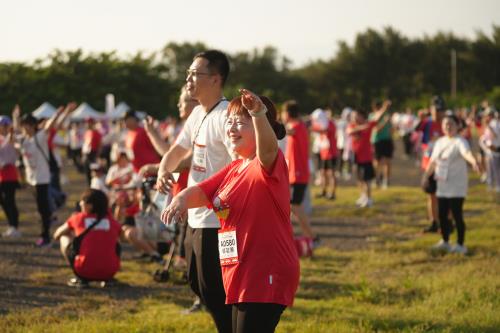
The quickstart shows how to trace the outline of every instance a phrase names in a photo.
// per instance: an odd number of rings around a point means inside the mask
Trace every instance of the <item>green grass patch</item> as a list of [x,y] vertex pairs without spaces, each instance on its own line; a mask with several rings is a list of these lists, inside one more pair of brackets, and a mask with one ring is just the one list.
[[[472,186],[465,205],[467,231],[466,242],[471,252],[467,256],[434,254],[428,249],[439,239],[438,235],[424,235],[419,232],[425,221],[425,197],[418,188],[394,187],[384,191],[374,190],[375,206],[369,209],[354,209],[354,203],[359,193],[354,187],[339,188],[337,200],[332,203],[322,199],[315,201],[319,208],[314,210],[314,217],[349,220],[353,223],[365,219],[373,219],[380,222],[374,228],[377,241],[366,249],[351,251],[338,251],[325,247],[318,249],[314,257],[301,260],[301,281],[294,307],[286,310],[278,327],[279,332],[498,332],[500,325],[500,261],[499,257],[500,233],[498,214],[499,207],[482,186]],[[117,278],[125,285],[110,289],[68,290],[72,295],[80,293],[59,304],[9,312],[0,317],[0,331],[8,332],[214,332],[214,327],[208,313],[202,313],[186,316],[180,313],[192,302],[192,295],[186,286],[180,285],[177,277],[165,284],[155,284],[150,277],[155,265],[125,261]],[[48,271],[41,269],[27,277],[39,288],[52,286],[69,273],[67,267]]]

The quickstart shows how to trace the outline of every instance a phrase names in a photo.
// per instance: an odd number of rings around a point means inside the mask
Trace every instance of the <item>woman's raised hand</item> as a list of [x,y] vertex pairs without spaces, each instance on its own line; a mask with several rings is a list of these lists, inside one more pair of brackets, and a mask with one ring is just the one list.
[[260,111],[263,105],[262,101],[261,100],[257,95],[250,91],[246,89],[240,89],[242,105],[248,110],[251,112],[255,113]]

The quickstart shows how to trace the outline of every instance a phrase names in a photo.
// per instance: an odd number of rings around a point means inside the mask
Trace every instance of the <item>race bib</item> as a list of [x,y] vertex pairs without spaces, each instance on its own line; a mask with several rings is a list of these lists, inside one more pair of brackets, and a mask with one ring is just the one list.
[[194,145],[193,154],[193,158],[192,160],[193,164],[192,169],[199,172],[206,172],[206,155],[207,153],[206,146],[197,144]]
[[238,254],[237,245],[236,230],[232,229],[227,229],[229,230],[219,231],[218,233],[219,253],[221,266],[229,265],[233,264],[238,263]]

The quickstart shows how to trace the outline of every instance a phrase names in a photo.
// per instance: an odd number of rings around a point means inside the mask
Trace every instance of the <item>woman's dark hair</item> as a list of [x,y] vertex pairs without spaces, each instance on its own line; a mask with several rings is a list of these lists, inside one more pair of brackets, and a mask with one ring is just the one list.
[[217,50],[206,50],[208,51],[201,52],[195,55],[194,59],[202,57],[208,61],[208,67],[212,74],[217,74],[221,75],[222,79],[222,85],[223,87],[228,77],[230,68],[228,59],[226,55],[222,52]]
[[28,113],[21,116],[20,121],[21,125],[25,125],[36,126],[38,125],[38,119],[31,114],[29,113]]
[[458,117],[454,114],[450,112],[449,114],[448,112],[444,115],[443,119],[447,119],[446,118],[453,121],[457,126],[459,128],[463,127],[462,126],[462,123]]
[[298,103],[294,100],[290,100],[283,103],[283,111],[287,112],[290,118],[298,118],[299,116],[299,110]]
[[[286,132],[284,125],[277,121],[277,111],[273,103],[270,99],[265,96],[259,96],[263,103],[267,109],[266,117],[268,120],[278,140],[284,139]],[[251,119],[251,117],[248,111],[242,104],[240,95],[232,99],[230,103],[227,110],[228,115],[233,114],[239,115],[243,115]]]
[[97,215],[97,219],[102,219],[107,215],[108,211],[108,199],[105,193],[99,190],[93,189],[86,189],[81,196],[81,200],[88,204],[92,205],[92,213]]

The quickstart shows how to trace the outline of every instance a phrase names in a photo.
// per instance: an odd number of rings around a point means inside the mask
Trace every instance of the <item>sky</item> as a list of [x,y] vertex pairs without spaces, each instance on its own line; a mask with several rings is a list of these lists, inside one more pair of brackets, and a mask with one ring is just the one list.
[[139,51],[151,52],[159,50],[169,42],[203,42],[208,46],[232,53],[270,46],[276,47],[281,55],[288,56],[297,67],[318,59],[328,59],[335,56],[339,40],[352,45],[357,34],[371,28],[381,31],[384,27],[391,26],[406,36],[412,38],[434,35],[438,31],[452,32],[458,36],[474,38],[479,30],[490,36],[493,24],[500,25],[500,0],[337,0],[248,0],[193,0],[189,1],[151,0],[7,0],[0,3],[0,62],[31,62],[37,58],[43,58],[56,48],[65,51],[81,48],[85,52],[105,52],[116,50],[120,56],[127,57]]

